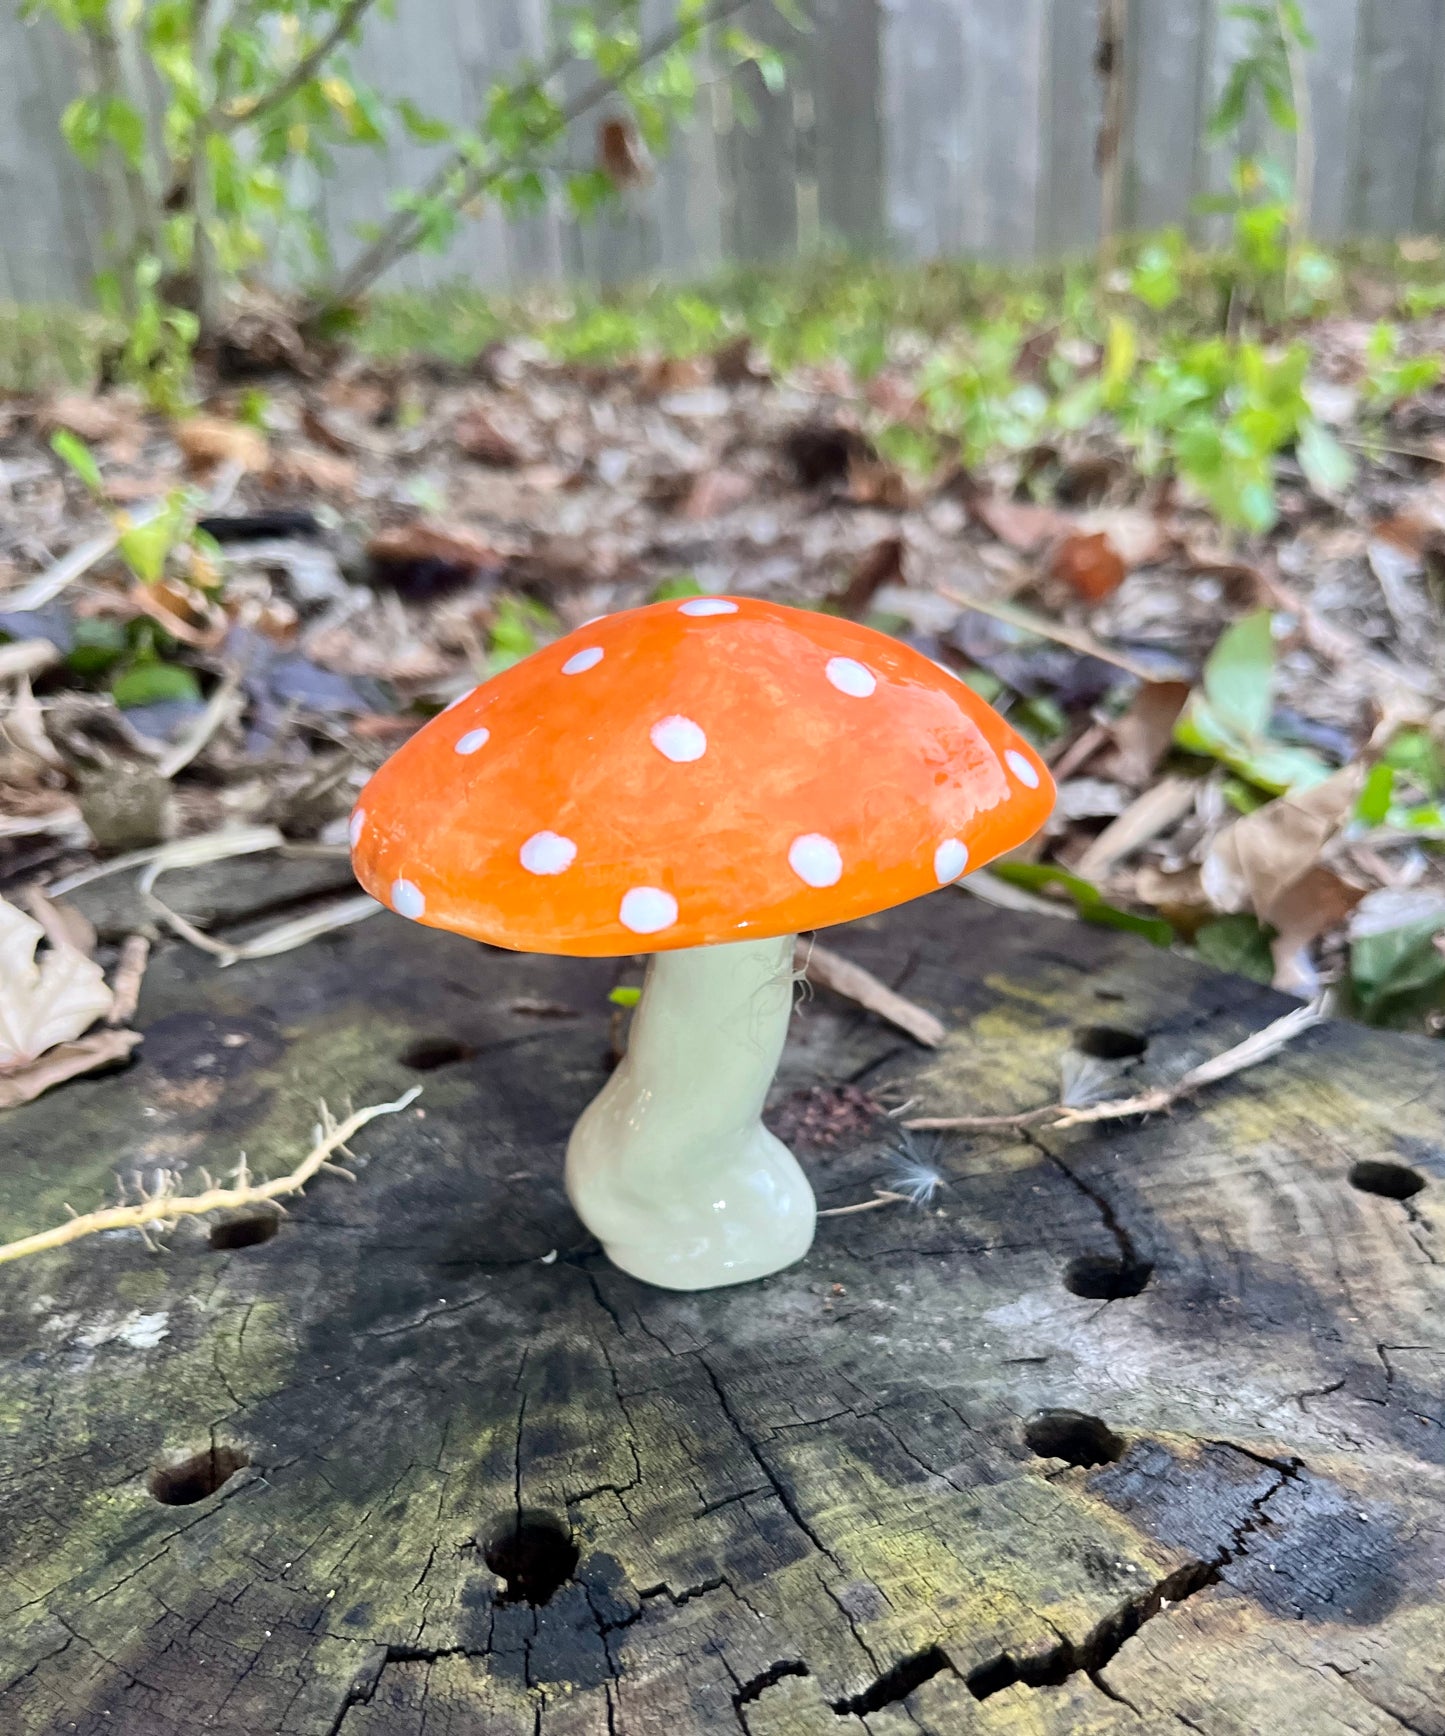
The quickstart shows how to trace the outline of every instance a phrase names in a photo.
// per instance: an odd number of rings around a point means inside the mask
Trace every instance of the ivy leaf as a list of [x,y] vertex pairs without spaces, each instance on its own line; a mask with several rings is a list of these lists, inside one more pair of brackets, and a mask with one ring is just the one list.
[[634,1007],[640,1002],[642,990],[639,986],[619,985],[609,991],[608,999],[610,1003],[619,1007]]

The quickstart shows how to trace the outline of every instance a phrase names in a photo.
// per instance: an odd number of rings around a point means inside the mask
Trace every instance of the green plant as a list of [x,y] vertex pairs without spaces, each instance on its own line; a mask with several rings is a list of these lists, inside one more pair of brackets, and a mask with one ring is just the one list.
[[1269,611],[1263,609],[1240,620],[1220,638],[1205,665],[1201,685],[1193,691],[1175,727],[1174,739],[1181,748],[1218,760],[1254,786],[1276,794],[1321,781],[1330,774],[1324,762],[1309,750],[1276,741],[1269,735],[1274,669],[1273,620]]
[[1367,408],[1378,415],[1386,414],[1404,400],[1436,384],[1441,377],[1442,365],[1438,355],[1402,357],[1400,353],[1401,335],[1397,327],[1387,322],[1378,322],[1373,329],[1365,351],[1366,371],[1361,395]]
[[[139,584],[152,587],[163,579],[176,554],[185,555],[190,582],[202,581],[206,589],[213,581],[220,550],[213,539],[198,528],[197,519],[203,507],[203,495],[186,485],[170,490],[158,506],[135,517],[126,511],[111,511],[118,555]],[[51,438],[52,449],[97,499],[104,501],[103,479],[93,454],[83,441],[67,430],[58,430]]]
[[[80,161],[103,176],[113,199],[113,261],[102,282],[102,302],[125,321],[120,364],[170,410],[183,400],[193,344],[218,328],[230,291],[274,249],[307,263],[318,284],[310,310],[317,316],[343,311],[398,259],[417,248],[444,248],[465,216],[486,201],[510,211],[534,208],[557,192],[585,216],[639,172],[640,159],[665,147],[672,127],[695,101],[699,63],[708,57],[730,68],[750,66],[773,88],[784,76],[780,54],[731,22],[747,0],[676,0],[670,21],[650,35],[642,28],[642,0],[597,0],[565,9],[558,49],[493,84],[477,117],[459,127],[360,80],[347,57],[371,12],[389,10],[391,0],[252,0],[224,10],[205,0],[22,0],[27,17],[47,15],[84,42],[89,88],[64,113],[63,134]],[[396,193],[391,214],[371,226],[358,255],[334,272],[318,227],[287,189],[302,166],[325,173],[340,149],[381,145],[398,132],[446,152],[423,186]],[[595,163],[568,160],[564,147],[574,124],[606,106]]]
[[[1228,191],[1198,200],[1198,209],[1229,217],[1234,248],[1229,277],[1232,307],[1245,303],[1264,316],[1308,308],[1330,293],[1334,271],[1325,255],[1306,246],[1314,175],[1314,145],[1304,60],[1316,44],[1305,20],[1301,0],[1273,0],[1269,3],[1231,4],[1224,13],[1246,26],[1244,42],[1208,123],[1206,144],[1233,147]],[[1278,135],[1293,141],[1293,161],[1289,164],[1251,147],[1250,131],[1261,114]]]

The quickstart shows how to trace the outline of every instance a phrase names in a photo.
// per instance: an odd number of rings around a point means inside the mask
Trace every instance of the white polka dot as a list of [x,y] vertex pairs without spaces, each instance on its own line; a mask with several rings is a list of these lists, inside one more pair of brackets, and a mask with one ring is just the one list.
[[528,872],[537,875],[554,875],[567,871],[577,856],[577,846],[572,840],[550,831],[542,831],[529,838],[522,846],[519,854],[522,865]]
[[652,744],[665,758],[676,763],[685,763],[699,760],[707,750],[707,738],[701,727],[693,721],[681,715],[672,715],[654,724],[649,733]]
[[877,684],[876,677],[862,664],[850,658],[834,657],[827,662],[826,669],[827,680],[838,690],[850,696],[862,698],[872,696]]
[[934,869],[939,885],[951,883],[962,875],[968,865],[968,850],[963,842],[955,838],[949,838],[939,845],[934,855]]
[[621,924],[632,932],[640,934],[652,934],[672,926],[678,918],[678,907],[676,899],[664,890],[651,887],[636,887],[629,890],[622,899],[619,913]]
[[407,919],[416,920],[425,912],[425,897],[416,884],[402,877],[393,882],[391,889],[391,901],[393,909]]
[[348,831],[350,844],[353,849],[358,846],[366,821],[366,815],[364,809],[358,807],[351,815]]
[[562,666],[562,673],[570,675],[585,672],[596,666],[604,658],[604,649],[593,645],[574,654],[566,660]]
[[738,604],[726,599],[714,597],[695,597],[681,604],[679,612],[691,617],[705,617],[731,614],[738,611]]
[[462,755],[470,755],[478,751],[490,738],[490,731],[485,728],[478,728],[463,735],[455,744],[455,751]]
[[798,877],[811,887],[822,889],[836,884],[842,873],[842,859],[836,844],[822,835],[806,834],[794,839],[788,853],[789,864]]
[[1020,782],[1030,789],[1039,788],[1040,778],[1038,771],[1024,755],[1016,750],[1010,749],[1005,752],[1004,757],[1009,767]]
[[448,712],[460,705],[477,691],[475,687],[458,695],[446,705],[443,712]]

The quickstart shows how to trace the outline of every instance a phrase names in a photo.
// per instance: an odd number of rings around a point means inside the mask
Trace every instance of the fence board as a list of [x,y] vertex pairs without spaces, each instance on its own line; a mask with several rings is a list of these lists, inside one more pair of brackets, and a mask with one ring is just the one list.
[[[834,238],[915,258],[967,254],[1014,258],[1087,249],[1098,234],[1099,189],[1093,160],[1102,95],[1092,64],[1098,0],[816,0],[814,32],[800,38],[765,0],[754,0],[739,22],[791,53],[790,89],[773,94],[751,73],[740,82],[757,120],[745,127],[723,80],[702,88],[699,116],[648,186],[632,190],[617,211],[586,230],[556,211],[510,220],[493,204],[468,219],[448,256],[406,260],[387,281],[421,286],[461,278],[492,291],[571,274],[611,281],[638,273],[703,274],[724,258],[776,259]],[[1323,237],[1445,227],[1445,0],[1304,0],[1318,43],[1308,68],[1315,151],[1313,231]],[[26,28],[12,6],[0,11],[0,297],[75,299],[98,264],[106,222],[100,185],[74,163],[57,135],[59,115],[78,88],[74,46],[45,24]],[[1196,194],[1225,184],[1230,153],[1202,149],[1200,131],[1242,39],[1222,0],[1129,0],[1123,218],[1131,228],[1186,222],[1198,233],[1221,233],[1190,215]],[[373,17],[355,57],[359,73],[391,94],[404,92],[454,123],[476,115],[493,80],[552,41],[555,0],[405,0],[397,18]],[[439,153],[400,136],[382,152],[341,151],[324,181],[298,174],[294,199],[312,209],[339,255],[354,252],[356,225],[385,216],[394,194],[423,180]],[[595,124],[578,125],[570,156],[590,157]],[[648,28],[670,15],[674,0],[643,0]],[[280,276],[302,270],[289,254],[273,262]]]
[[1441,0],[1365,0],[1353,205],[1351,227],[1366,234],[1390,234],[1411,230],[1415,224],[1420,160],[1427,138],[1428,105],[1434,89],[1432,59],[1438,48]]
[[1127,52],[1128,81],[1123,218],[1127,228],[1144,229],[1189,221],[1191,202],[1198,188],[1199,139],[1205,115],[1203,92],[1211,43],[1208,0],[1131,0]]
[[1103,118],[1103,87],[1094,65],[1099,33],[1097,5],[1080,5],[1077,0],[1051,0],[1046,19],[1046,66],[1042,80],[1043,98],[1041,160],[1042,185],[1037,249],[1044,254],[1068,254],[1093,247],[1097,243],[1101,222],[1100,180],[1096,170],[1097,145]]

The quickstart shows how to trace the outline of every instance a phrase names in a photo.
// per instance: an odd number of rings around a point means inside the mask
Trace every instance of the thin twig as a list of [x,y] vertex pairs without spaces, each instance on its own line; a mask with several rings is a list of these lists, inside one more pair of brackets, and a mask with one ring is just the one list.
[[264,114],[288,101],[306,83],[376,0],[349,0],[330,28],[278,83],[247,106],[232,105],[210,123],[214,132],[229,132],[239,126],[253,123]]
[[1156,682],[1161,678],[1159,669],[1100,639],[1086,630],[1057,622],[1014,603],[965,595],[939,583],[932,588],[940,596],[964,609],[978,612],[1028,633],[1062,644],[1071,649],[1119,668],[1145,682]]
[[229,716],[243,679],[240,669],[232,667],[227,672],[193,726],[157,763],[156,769],[161,779],[170,780],[194,760]]
[[149,958],[150,942],[146,935],[130,934],[122,943],[114,972],[112,985],[113,1001],[110,1012],[106,1016],[106,1023],[113,1026],[124,1026],[135,1013]]
[[945,1026],[936,1016],[896,992],[867,970],[841,955],[814,943],[806,947],[801,941],[795,951],[794,969],[833,992],[856,1003],[904,1031],[925,1047],[939,1047],[946,1033]]
[[400,1113],[419,1096],[422,1087],[413,1087],[397,1100],[357,1110],[338,1126],[323,1103],[320,1108],[322,1118],[313,1147],[293,1171],[266,1183],[208,1188],[198,1195],[182,1196],[163,1188],[138,1204],[107,1208],[79,1216],[53,1228],[0,1246],[0,1264],[67,1244],[82,1237],[106,1231],[169,1224],[184,1216],[197,1216],[269,1202],[301,1191],[333,1154],[342,1149],[360,1128],[379,1116]]
[[1326,1016],[1320,1003],[1313,1003],[1290,1012],[1223,1053],[1191,1069],[1172,1085],[1152,1088],[1133,1097],[1074,1108],[1059,1103],[1007,1116],[909,1119],[902,1124],[912,1130],[965,1131],[1023,1127],[1047,1120],[1054,1129],[1160,1112],[1200,1088],[1239,1073],[1272,1058],[1298,1036],[1322,1023]]
[[[469,166],[466,152],[459,149],[446,159],[414,197],[385,224],[375,238],[351,264],[321,302],[309,310],[315,316],[352,301],[397,260],[413,249],[424,225],[416,209],[446,194],[447,206],[456,210],[478,196],[512,169],[512,159]],[[556,120],[533,143],[545,145],[558,138],[575,122],[614,92],[623,79],[666,53],[691,34],[707,28],[742,10],[752,0],[716,0],[698,16],[680,21],[641,44],[625,71],[593,80],[559,109]],[[513,93],[521,100],[540,92],[577,58],[568,43],[560,49]],[[449,192],[449,184],[461,173],[460,183]]]
[[894,1203],[909,1203],[907,1196],[888,1190],[878,1189],[873,1198],[846,1206],[819,1210],[815,1215],[820,1218],[853,1215],[869,1212]]

